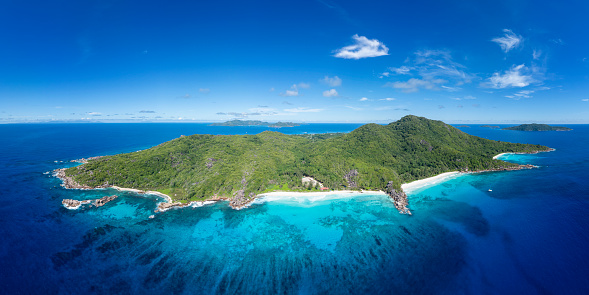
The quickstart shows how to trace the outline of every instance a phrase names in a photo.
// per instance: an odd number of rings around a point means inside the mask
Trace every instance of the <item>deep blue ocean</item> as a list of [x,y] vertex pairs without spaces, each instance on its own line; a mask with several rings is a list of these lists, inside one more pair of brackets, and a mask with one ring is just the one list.
[[[0,125],[0,294],[191,294],[195,293],[318,294],[589,294],[589,125],[571,125],[571,132],[526,132],[491,129],[473,125],[459,128],[470,134],[496,140],[540,144],[555,148],[554,152],[531,155],[506,155],[503,160],[538,165],[538,169],[465,175],[410,192],[409,199],[413,216],[400,215],[386,196],[365,194],[259,200],[250,207],[239,211],[232,209],[224,202],[163,212],[150,218],[159,199],[154,196],[103,190],[65,190],[49,171],[73,165],[69,160],[93,156],[130,152],[151,147],[180,136],[200,133],[215,134],[255,134],[267,129],[262,127],[214,127],[203,124],[26,124]],[[77,210],[66,210],[61,203],[64,198],[91,199],[115,193],[121,197],[102,207]],[[277,130],[286,133],[350,132],[361,124],[310,124]]]

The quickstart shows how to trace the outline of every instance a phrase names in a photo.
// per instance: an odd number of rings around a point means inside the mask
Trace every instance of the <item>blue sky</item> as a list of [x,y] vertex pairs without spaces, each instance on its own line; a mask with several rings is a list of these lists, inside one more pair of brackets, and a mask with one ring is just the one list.
[[88,121],[121,122],[163,121],[168,122],[200,122],[223,121],[236,118],[268,121],[325,122],[390,122],[410,113],[452,123],[589,123],[589,41],[587,37],[589,2],[581,1],[280,1],[43,1],[4,1],[0,13],[0,122]]

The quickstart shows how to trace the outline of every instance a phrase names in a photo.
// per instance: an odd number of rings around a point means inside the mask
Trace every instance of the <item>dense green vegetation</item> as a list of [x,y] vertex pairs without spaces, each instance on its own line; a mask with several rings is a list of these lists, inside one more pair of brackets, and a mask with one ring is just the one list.
[[552,126],[545,124],[539,124],[533,123],[531,124],[524,124],[517,126],[503,128],[503,130],[507,130],[526,131],[568,131],[572,130],[572,129],[565,127],[556,126]]
[[284,127],[291,127],[300,126],[300,124],[298,124],[290,122],[284,122],[270,123],[262,121],[256,120],[232,120],[227,122],[219,123],[214,123],[209,125],[212,126],[265,126],[277,128]]
[[493,141],[469,135],[445,123],[414,116],[407,116],[388,125],[366,124],[347,134],[286,135],[276,132],[266,131],[256,135],[194,135],[178,138],[143,151],[104,157],[90,161],[86,164],[68,169],[65,173],[80,183],[94,187],[103,184],[163,192],[178,200],[198,200],[216,196],[232,197],[240,193],[250,197],[263,192],[279,190],[305,190],[301,182],[302,176],[311,176],[331,189],[384,189],[390,180],[397,189],[403,183],[450,171],[481,170],[516,165],[491,158],[501,152],[530,152],[549,149],[544,146]]

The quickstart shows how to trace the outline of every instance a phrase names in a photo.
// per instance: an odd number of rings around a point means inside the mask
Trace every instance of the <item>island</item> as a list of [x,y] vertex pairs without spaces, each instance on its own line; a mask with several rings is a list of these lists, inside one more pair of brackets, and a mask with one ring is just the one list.
[[232,120],[227,122],[219,123],[215,123],[208,125],[211,126],[265,126],[275,128],[290,127],[294,127],[299,126],[301,125],[296,123],[290,122],[284,122],[270,123],[262,121],[256,120]]
[[500,128],[500,126],[492,125],[481,125],[481,127],[488,128],[496,129]]
[[503,130],[507,130],[526,131],[569,131],[573,129],[571,129],[566,127],[556,126],[552,126],[545,124],[539,124],[534,123],[530,124],[524,124],[516,126],[511,127],[503,128]]
[[530,169],[532,165],[520,165],[492,158],[499,153],[534,153],[552,150],[546,146],[495,141],[470,135],[441,121],[409,115],[387,125],[367,124],[347,133],[287,135],[272,131],[265,131],[256,135],[214,135],[198,134],[177,138],[146,150],[91,159],[78,166],[61,169],[55,174],[63,180],[63,186],[67,188],[87,189],[113,187],[156,192],[170,198],[157,209],[161,211],[176,206],[185,206],[192,202],[227,200],[232,208],[239,209],[249,205],[257,196],[272,192],[300,192],[329,190],[342,191],[378,191],[388,194],[399,212],[410,214],[407,197],[401,188],[402,184],[448,172],[473,172]]

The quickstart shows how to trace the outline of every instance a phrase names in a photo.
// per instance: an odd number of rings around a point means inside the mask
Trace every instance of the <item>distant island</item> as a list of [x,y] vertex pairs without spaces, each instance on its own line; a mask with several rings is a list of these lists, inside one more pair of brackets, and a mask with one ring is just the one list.
[[299,126],[301,125],[296,123],[290,122],[282,122],[272,123],[256,120],[232,120],[227,122],[219,123],[215,123],[208,125],[211,126],[265,126],[274,128],[291,127]]
[[459,127],[466,128],[470,128],[470,126],[466,125],[458,125],[460,126],[456,126]]
[[228,200],[232,208],[242,208],[252,202],[258,195],[271,192],[298,192],[331,190],[380,191],[389,195],[397,209],[402,213],[410,214],[407,197],[401,188],[402,184],[452,171],[471,172],[515,170],[534,167],[530,165],[520,165],[492,158],[499,153],[534,153],[551,150],[545,146],[494,141],[470,135],[443,122],[410,115],[387,125],[367,124],[347,133],[288,135],[271,131],[266,131],[256,135],[209,135],[199,134],[181,137],[142,151],[89,159],[82,165],[56,170],[56,176],[63,180],[63,187],[87,189],[112,187],[158,192],[171,199],[158,205],[158,210],[186,206],[193,202],[217,200]]
[[500,126],[490,125],[481,125],[481,127],[488,128],[496,129],[500,128]]
[[507,130],[526,131],[569,131],[573,129],[571,129],[566,127],[556,126],[552,126],[545,124],[539,124],[533,123],[531,124],[524,124],[517,126],[503,128],[503,130]]

